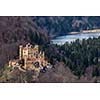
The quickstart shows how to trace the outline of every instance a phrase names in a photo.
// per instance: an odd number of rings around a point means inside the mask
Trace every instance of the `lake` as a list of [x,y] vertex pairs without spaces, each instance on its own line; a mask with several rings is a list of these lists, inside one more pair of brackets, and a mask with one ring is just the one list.
[[69,43],[73,42],[78,39],[80,40],[84,39],[93,38],[98,38],[100,36],[100,32],[96,32],[98,33],[84,33],[74,34],[70,34],[62,36],[59,36],[51,40],[51,41],[53,44],[62,45],[67,42]]

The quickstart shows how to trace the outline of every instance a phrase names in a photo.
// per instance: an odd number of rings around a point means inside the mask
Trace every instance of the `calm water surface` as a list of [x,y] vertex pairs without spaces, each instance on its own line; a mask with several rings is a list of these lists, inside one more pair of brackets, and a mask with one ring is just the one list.
[[83,39],[94,38],[94,37],[97,38],[100,36],[100,33],[80,33],[78,34],[72,34],[74,35],[71,34],[57,37],[55,39],[51,40],[53,44],[55,44],[62,45],[66,42],[70,43],[73,42],[78,39],[81,40]]

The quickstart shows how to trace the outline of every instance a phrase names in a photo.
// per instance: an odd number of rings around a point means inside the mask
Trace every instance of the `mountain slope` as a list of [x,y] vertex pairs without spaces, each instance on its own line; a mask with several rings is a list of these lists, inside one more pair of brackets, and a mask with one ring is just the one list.
[[18,56],[18,45],[21,44],[27,44],[25,43],[29,42],[33,44],[40,44],[40,45],[47,42],[48,40],[49,42],[49,40],[46,35],[46,33],[45,35],[42,31],[41,32],[38,28],[36,24],[32,21],[32,17],[10,17],[12,16],[6,17],[2,16],[1,18],[0,16],[0,66],[3,66],[9,59],[13,59]]
[[77,31],[85,30],[90,29],[95,29],[100,28],[100,16],[49,16],[43,17],[45,16],[40,16],[38,17],[32,17],[34,22],[38,25],[38,27],[46,33],[51,37],[57,36],[60,35],[64,35],[68,33],[68,32]]

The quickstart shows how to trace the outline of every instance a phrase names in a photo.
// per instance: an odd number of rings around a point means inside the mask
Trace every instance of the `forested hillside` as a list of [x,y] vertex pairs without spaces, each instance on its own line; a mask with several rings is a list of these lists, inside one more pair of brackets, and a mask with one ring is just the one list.
[[[37,17],[38,16],[22,17],[2,17],[4,16],[0,17],[0,68],[2,68],[0,71],[0,82],[96,82],[100,82],[100,37],[98,38],[89,39],[80,41],[81,40],[77,40],[74,42],[69,44],[67,43],[61,46],[50,44],[50,39],[54,38],[55,36],[67,34],[70,32],[91,29],[96,29],[100,28],[100,17],[84,16],[66,16],[68,17],[62,16],[53,16],[55,17],[49,16],[45,17],[41,16]],[[18,58],[18,48],[19,44],[23,44],[24,45],[29,42],[33,45],[37,44],[41,47],[39,48],[45,52],[46,59],[53,65],[53,66],[51,70],[44,70],[44,72],[40,73],[39,78],[37,81],[33,81],[32,76],[33,72],[27,71],[24,73],[17,69],[12,70],[4,66],[7,66],[9,60],[13,59]]]
[[38,45],[44,44],[50,40],[47,38],[46,34],[45,34],[41,31],[39,29],[37,25],[32,21],[32,17],[6,17],[2,16],[1,18],[0,16],[0,66],[2,66],[10,59],[12,59],[18,56],[18,45],[21,44],[25,44],[29,42],[33,44],[33,45],[36,44],[40,44]]
[[68,33],[69,32],[78,31],[90,29],[95,29],[100,28],[100,16],[49,16],[45,17],[41,16],[42,17],[38,16],[40,17],[32,17],[34,22],[38,25],[38,27],[46,33],[51,37],[57,36],[60,35],[64,35]]

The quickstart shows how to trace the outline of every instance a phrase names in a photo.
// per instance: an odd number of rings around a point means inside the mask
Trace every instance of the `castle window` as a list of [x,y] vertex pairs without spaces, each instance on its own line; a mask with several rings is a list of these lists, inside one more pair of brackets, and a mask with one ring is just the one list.
[[37,68],[39,68],[39,62],[35,62],[35,63],[32,64]]

